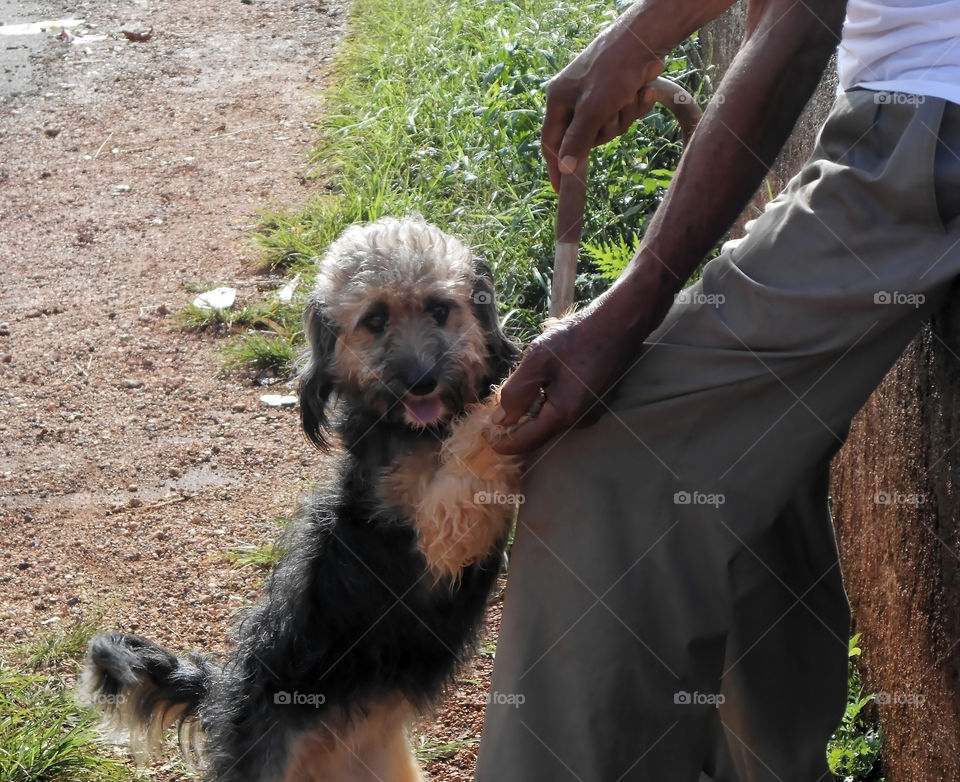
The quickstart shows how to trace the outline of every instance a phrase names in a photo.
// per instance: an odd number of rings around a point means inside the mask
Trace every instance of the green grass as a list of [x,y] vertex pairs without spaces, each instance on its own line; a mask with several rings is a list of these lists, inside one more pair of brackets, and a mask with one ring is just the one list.
[[0,655],[0,779],[4,782],[125,782],[141,778],[130,764],[112,757],[109,750],[99,739],[96,715],[78,706],[74,699],[75,678],[90,638],[97,631],[100,617],[96,616],[48,633],[37,639],[10,650],[6,656]]
[[[283,549],[279,543],[272,540],[263,544],[244,544],[237,546],[222,556],[235,568],[252,568],[262,571],[268,571],[278,562],[282,555]],[[293,519],[287,516],[279,515],[274,518],[277,529],[277,536],[292,523]]]
[[268,571],[279,561],[282,551],[277,545],[271,543],[260,546],[242,545],[237,547],[223,555],[226,560],[230,562],[232,567],[239,569],[250,567],[264,572]]
[[414,747],[416,757],[421,762],[442,762],[451,760],[464,748],[479,744],[480,739],[476,737],[446,741],[435,739],[430,739],[424,736],[420,736]]
[[15,649],[13,654],[19,658],[23,658],[24,665],[32,670],[76,667],[85,654],[88,642],[98,630],[101,618],[99,614],[89,618],[78,619],[68,626],[58,628]]
[[296,332],[291,336],[284,336],[273,331],[251,330],[244,335],[233,340],[223,348],[224,367],[228,369],[250,369],[260,373],[285,376],[291,373],[301,351],[300,344],[303,340],[302,332]]
[[[522,2],[403,0],[387,4],[369,0],[354,0],[348,36],[339,50],[334,81],[325,93],[318,142],[311,159],[312,175],[325,184],[327,191],[299,209],[265,215],[257,237],[263,268],[302,272],[308,285],[317,257],[347,225],[384,216],[416,213],[465,239],[495,270],[505,326],[524,342],[536,333],[546,309],[554,250],[553,222],[556,202],[540,152],[539,135],[545,104],[545,84],[619,12],[615,2]],[[678,127],[666,110],[658,108],[623,137],[594,152],[584,235],[585,246],[632,244],[671,179],[680,151]],[[701,80],[686,55],[698,59],[693,39],[668,61],[668,75],[695,91]],[[611,281],[584,253],[577,287],[579,298],[592,298]],[[231,349],[232,366],[256,366],[259,356],[275,346],[259,342],[248,349]],[[256,334],[240,340],[257,341]]]
[[82,711],[74,704],[72,694],[62,679],[14,670],[0,662],[0,780],[7,782],[85,782],[89,780],[133,780],[137,776],[120,762],[105,755],[103,746],[97,741],[96,720],[91,714]]
[[[304,338],[301,320],[306,298],[307,284],[301,279],[291,301],[287,302],[280,299],[276,290],[263,293],[251,301],[235,304],[232,308],[217,309],[197,306],[191,302],[177,313],[177,327],[185,329],[202,329],[233,336],[222,349],[224,369],[244,369],[263,374],[286,376],[293,372]],[[215,284],[195,288],[194,293],[216,288]],[[312,270],[307,276],[312,279]]]

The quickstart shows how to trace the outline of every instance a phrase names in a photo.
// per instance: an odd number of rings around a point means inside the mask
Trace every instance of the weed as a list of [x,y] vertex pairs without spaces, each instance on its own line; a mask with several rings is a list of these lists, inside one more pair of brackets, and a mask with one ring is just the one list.
[[102,616],[98,614],[88,618],[79,618],[67,627],[59,627],[55,630],[17,648],[13,652],[16,657],[23,657],[25,666],[33,670],[58,668],[73,665],[84,656],[88,642],[98,630]]

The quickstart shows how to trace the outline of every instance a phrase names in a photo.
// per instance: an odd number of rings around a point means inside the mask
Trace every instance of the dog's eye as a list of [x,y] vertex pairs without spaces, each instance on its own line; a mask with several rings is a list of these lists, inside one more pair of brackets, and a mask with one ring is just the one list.
[[451,308],[449,304],[445,302],[431,302],[427,308],[427,313],[436,321],[438,325],[443,326],[446,322]]
[[379,334],[384,332],[386,326],[388,317],[386,312],[381,310],[375,310],[369,314],[361,321],[361,325],[373,334]]

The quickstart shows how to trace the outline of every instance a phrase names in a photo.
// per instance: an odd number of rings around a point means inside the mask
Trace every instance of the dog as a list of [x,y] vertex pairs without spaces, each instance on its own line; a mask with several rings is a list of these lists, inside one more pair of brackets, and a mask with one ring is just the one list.
[[142,760],[168,729],[176,726],[184,756],[203,769],[204,780],[243,782],[410,782],[423,779],[407,738],[411,722],[435,703],[473,643],[500,566],[520,484],[519,461],[495,454],[485,435],[498,433],[490,418],[497,404],[494,388],[518,360],[519,350],[500,329],[491,269],[458,240],[418,218],[387,219],[348,228],[323,256],[304,317],[310,352],[298,384],[302,427],[310,442],[328,452],[336,438],[341,443],[335,487],[315,496],[282,538],[282,554],[258,603],[243,614],[224,664],[196,651],[182,658],[146,640],[122,633],[102,633],[91,640],[80,685],[81,700],[98,708]]

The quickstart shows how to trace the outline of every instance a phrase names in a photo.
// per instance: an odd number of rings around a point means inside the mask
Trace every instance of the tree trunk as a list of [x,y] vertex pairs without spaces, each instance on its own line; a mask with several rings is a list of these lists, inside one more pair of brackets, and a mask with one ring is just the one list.
[[[853,421],[846,444],[834,459],[832,479],[833,510],[843,572],[854,615],[854,631],[862,633],[864,681],[868,692],[876,692],[883,730],[882,770],[887,782],[946,782],[960,778],[960,608],[960,529],[957,519],[960,508],[960,306],[947,305],[913,341]],[[797,172],[812,149],[817,129],[829,111],[836,88],[835,66],[830,68],[767,180],[774,194]],[[743,33],[746,8],[742,2],[703,32],[706,57],[722,74],[735,54]],[[768,194],[762,188],[735,228],[734,233],[765,204]]]

